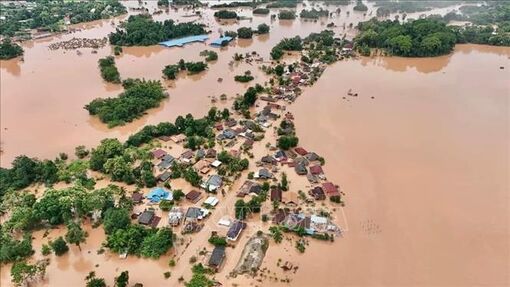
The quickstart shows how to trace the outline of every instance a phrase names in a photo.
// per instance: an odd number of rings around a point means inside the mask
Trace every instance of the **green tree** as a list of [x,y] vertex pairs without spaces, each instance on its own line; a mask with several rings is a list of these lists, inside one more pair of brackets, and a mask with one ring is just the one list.
[[156,258],[156,259],[167,252],[171,248],[173,244],[173,236],[172,231],[168,228],[161,228],[155,233],[151,234],[144,239],[142,244],[141,251],[141,255],[145,257]]
[[127,287],[127,286],[129,282],[129,272],[127,271],[122,271],[118,277],[115,277],[115,287]]
[[257,32],[260,34],[265,34],[269,33],[270,29],[269,25],[268,25],[264,23],[257,25]]
[[50,242],[50,245],[56,256],[61,256],[68,252],[69,248],[65,240],[61,236],[54,240],[55,241]]
[[70,222],[67,226],[67,232],[65,236],[65,238],[68,243],[77,245],[81,252],[81,248],[80,244],[84,242],[85,242],[87,236],[87,232],[82,229],[80,225],[74,222]]
[[86,283],[86,287],[105,287],[107,286],[105,280],[102,278],[96,277],[96,275],[94,271],[91,271],[86,277],[85,279]]
[[23,51],[22,47],[15,43],[11,41],[11,39],[7,37],[8,38],[4,38],[0,44],[0,59],[5,60],[14,58],[23,55]]
[[236,201],[235,206],[235,215],[236,219],[243,220],[245,219],[249,210],[248,207],[245,202],[241,199],[240,199]]
[[242,27],[237,30],[238,37],[241,39],[251,39],[253,34],[253,32],[251,28],[247,27]]
[[121,208],[111,208],[106,211],[104,217],[103,226],[105,233],[109,234],[113,234],[116,230],[121,229],[125,229],[129,226],[131,222],[129,212],[128,210]]

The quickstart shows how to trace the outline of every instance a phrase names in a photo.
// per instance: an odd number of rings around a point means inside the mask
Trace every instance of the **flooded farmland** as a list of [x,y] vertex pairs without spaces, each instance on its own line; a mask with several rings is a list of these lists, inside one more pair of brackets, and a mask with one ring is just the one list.
[[[300,268],[293,277],[292,286],[432,286],[472,285],[504,286],[510,283],[506,270],[510,270],[509,227],[509,143],[510,49],[460,44],[452,55],[433,58],[409,59],[394,57],[363,58],[338,62],[330,66],[314,87],[309,87],[289,109],[294,114],[300,143],[325,157],[328,179],[338,183],[346,195],[347,207],[337,210],[335,216],[345,221],[346,233],[334,243],[313,242],[304,254],[297,254],[289,243],[270,247],[261,268],[277,269],[274,265],[279,258],[295,262]],[[267,59],[270,50],[282,37],[303,36],[326,28],[325,23],[271,21],[271,34],[240,41],[220,50],[218,61],[210,63],[208,73],[192,76],[184,76],[175,81],[165,81],[171,97],[136,122],[112,129],[87,113],[82,107],[96,97],[116,96],[122,87],[103,83],[99,73],[96,60],[112,52],[108,46],[93,54],[85,48],[79,57],[74,51],[49,51],[48,44],[76,37],[102,38],[115,29],[107,20],[78,26],[81,32],[24,43],[25,53],[24,60],[1,61],[1,166],[8,166],[14,157],[20,154],[52,159],[60,152],[72,153],[75,146],[82,144],[92,147],[105,137],[125,138],[145,125],[174,119],[181,114],[205,115],[211,105],[211,99],[226,93],[230,100],[214,104],[229,107],[235,94],[244,92],[248,85],[234,82],[233,76],[251,70],[259,83],[267,80],[262,72],[245,63],[228,65],[234,54],[256,51]],[[133,282],[142,282],[147,286],[177,285],[179,275],[189,276],[188,256],[196,253],[209,234],[204,232],[194,236],[183,263],[172,270],[172,277],[167,280],[162,275],[168,268],[168,256],[155,260],[131,258],[122,260],[113,255],[96,254],[105,236],[102,228],[94,229],[87,226],[89,237],[79,250],[74,245],[68,254],[58,258],[53,256],[43,286],[81,286],[88,271],[95,270],[110,283],[119,271],[129,270]],[[181,59],[198,60],[200,51],[211,48],[203,44],[194,44],[181,48],[165,48],[157,46],[124,48],[124,53],[116,59],[121,76],[160,79],[162,68]],[[242,26],[253,26],[270,21],[269,17],[256,17],[234,24],[220,25],[213,19],[211,11],[206,9],[202,21],[209,24],[212,39],[219,35],[218,30],[234,30]],[[223,270],[216,276],[220,281],[245,286],[254,283],[243,277],[232,279],[227,276],[235,265],[242,250],[239,246],[230,252]],[[335,20],[335,32],[352,37],[355,31],[341,26],[369,18],[353,11],[348,17],[345,12]],[[154,16],[158,20],[177,17],[184,22],[190,11],[182,11]],[[9,268],[2,268],[0,286],[10,286]],[[34,249],[39,257],[43,233],[35,232]],[[285,283],[263,281],[256,286],[289,285]],[[48,237],[53,238],[63,234],[63,230],[53,230]],[[254,234],[258,227],[252,224],[246,234]],[[232,207],[235,200],[234,196],[223,203]],[[298,185],[299,177],[291,177],[291,185]],[[357,93],[357,97],[347,96],[349,89]],[[246,15],[251,15],[248,9],[236,9]],[[215,222],[221,217],[219,213],[209,220]],[[264,151],[254,152],[260,158]],[[240,243],[248,241],[245,234]]]

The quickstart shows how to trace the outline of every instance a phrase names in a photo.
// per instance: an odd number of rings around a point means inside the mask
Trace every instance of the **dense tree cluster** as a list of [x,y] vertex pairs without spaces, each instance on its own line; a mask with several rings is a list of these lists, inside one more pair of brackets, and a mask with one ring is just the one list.
[[244,83],[249,82],[253,80],[254,80],[254,78],[251,74],[251,73],[246,72],[248,73],[246,73],[242,75],[236,75],[234,78],[235,81]]
[[224,164],[223,165],[219,167],[218,172],[220,175],[225,175],[230,176],[245,170],[249,168],[249,163],[248,159],[242,159],[238,157],[231,156],[228,152],[224,151],[223,151],[219,153],[217,157],[219,161],[220,161]]
[[[207,69],[207,64],[201,61],[195,62],[185,62],[182,58],[177,64],[169,65],[165,66],[165,68],[161,71],[166,79],[174,80],[177,76],[180,71],[187,71],[189,75],[197,74]],[[206,49],[207,53],[207,57],[214,60],[214,54],[210,53]],[[216,52],[210,51],[214,53]],[[217,53],[216,56],[217,58]]]
[[387,21],[380,21],[374,18],[366,22],[362,22],[358,26],[360,33],[355,39],[356,44],[361,51],[365,51],[369,48],[383,48],[391,54],[409,57],[425,57],[442,55],[450,53],[456,43],[469,43],[486,44],[504,46],[510,46],[510,34],[502,28],[496,29],[489,26],[473,26],[457,27],[447,26],[445,22],[442,18],[438,19],[429,18],[410,21],[402,24],[397,21],[385,20]]
[[266,8],[257,8],[253,10],[252,13],[256,15],[266,15],[270,13],[270,10]]
[[22,155],[15,158],[11,165],[11,168],[0,168],[0,198],[10,190],[17,190],[25,188],[34,183],[39,183],[52,184],[57,182],[58,178],[57,171],[58,171],[57,167],[53,161],[47,160],[42,161]]
[[198,35],[206,33],[204,25],[190,22],[177,24],[172,20],[166,20],[163,22],[154,21],[149,15],[132,15],[122,27],[109,35],[109,40],[112,45],[127,46],[144,46],[153,45],[165,40],[192,35]]
[[159,81],[134,80],[128,79],[123,84],[125,91],[115,98],[97,98],[85,106],[91,115],[97,115],[103,123],[107,123],[109,127],[112,127],[124,124],[142,116],[147,109],[157,107],[162,100],[167,97]]
[[212,125],[215,120],[212,120],[206,117],[198,119],[195,119],[191,114],[187,114],[184,118],[183,116],[178,116],[173,124],[168,122],[161,123],[156,126],[148,125],[138,132],[130,136],[126,142],[126,146],[139,146],[150,141],[151,140],[160,136],[169,136],[182,133],[189,137],[193,136],[210,137],[214,137],[214,133],[212,129]]
[[269,25],[268,25],[264,23],[257,25],[257,33],[260,34],[265,34],[269,33],[270,29]]
[[234,103],[234,109],[237,110],[245,110],[254,105],[257,99],[257,95],[265,90],[264,89],[261,85],[258,84],[254,87],[249,87],[242,97],[238,98]]
[[278,15],[278,18],[284,20],[291,20],[296,18],[296,13],[290,10],[281,10]]
[[0,44],[0,59],[4,60],[9,59],[10,59],[23,55],[23,50],[21,46],[13,42],[12,42],[10,38],[4,38]]
[[216,11],[213,16],[219,19],[237,19],[238,17],[237,13],[235,11],[225,10],[219,10],[221,11]]
[[250,2],[246,1],[240,2],[242,1],[232,1],[234,2],[217,4],[211,6],[211,8],[215,9],[220,8],[228,8],[247,7],[256,7],[258,3],[256,1]]
[[240,39],[251,39],[253,34],[253,32],[251,28],[247,27],[241,27],[237,30],[237,34]]
[[214,51],[210,50],[205,50],[200,52],[200,56],[204,56],[206,62],[214,61],[218,59],[218,53]]
[[298,2],[302,2],[299,0],[279,0],[270,3],[266,5],[266,8],[296,8]]
[[317,9],[313,8],[310,10],[303,9],[300,13],[300,17],[302,18],[311,19],[318,19],[321,17],[328,17],[329,15],[329,11],[327,10],[321,9]]
[[358,27],[361,33],[354,39],[359,47],[366,46],[372,48],[382,48],[394,55],[413,57],[417,56],[421,57],[442,55],[451,52],[456,42],[456,36],[452,29],[442,22],[429,19],[422,19],[408,22],[401,24],[397,21],[379,21],[374,18],[369,21],[360,23]]
[[287,135],[289,136],[282,136],[278,138],[277,145],[280,149],[285,150],[287,150],[291,148],[296,147],[299,141],[299,140],[296,136],[292,135]]
[[173,235],[171,230],[167,228],[156,229],[148,229],[140,225],[135,224],[131,224],[123,228],[118,228],[107,234],[106,245],[113,252],[121,254],[124,253],[151,258],[158,258],[169,250],[173,244]]
[[98,61],[101,74],[102,77],[105,81],[113,83],[120,83],[120,74],[116,66],[115,65],[115,61],[113,56],[107,56],[107,57],[99,59]]
[[364,4],[362,0],[357,0],[356,3],[356,4],[353,8],[354,11],[360,11],[364,12],[368,11],[368,7]]
[[67,15],[71,24],[73,24],[107,18],[119,15],[127,12],[126,8],[117,0],[93,1],[61,1],[39,0],[37,1],[31,1],[30,5],[21,5],[15,2],[7,3],[0,3],[0,9],[5,17],[0,18],[0,35],[9,36],[14,36],[26,29],[41,29],[51,31],[61,31],[64,25],[64,19]]
[[272,59],[276,60],[280,59],[283,55],[285,50],[286,51],[301,51],[303,48],[303,43],[302,39],[298,36],[291,38],[285,38],[280,41],[275,47],[273,47],[270,53]]
[[168,0],[158,0],[157,3],[158,6],[168,7],[170,5],[170,1]]

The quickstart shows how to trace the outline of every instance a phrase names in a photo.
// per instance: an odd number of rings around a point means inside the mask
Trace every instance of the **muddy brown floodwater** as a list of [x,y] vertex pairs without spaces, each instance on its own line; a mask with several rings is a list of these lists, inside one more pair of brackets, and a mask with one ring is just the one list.
[[[122,16],[112,20],[97,21],[73,26],[81,31],[23,43],[24,61],[17,59],[0,62],[0,145],[1,149],[0,166],[7,167],[17,155],[24,154],[41,158],[53,158],[61,152],[72,154],[78,144],[93,148],[102,138],[115,137],[123,140],[147,124],[154,124],[164,121],[172,121],[179,115],[190,113],[196,116],[203,116],[211,106],[211,97],[218,97],[224,92],[231,98],[246,90],[247,84],[235,83],[233,76],[251,70],[256,78],[264,77],[260,71],[245,63],[228,67],[234,53],[245,53],[256,51],[268,60],[270,49],[284,37],[303,36],[326,29],[326,23],[336,23],[335,32],[339,35],[353,36],[356,32],[348,26],[367,19],[373,10],[372,5],[367,15],[352,10],[353,5],[341,7],[342,11],[339,16],[314,22],[298,20],[292,21],[271,20],[269,16],[253,16],[250,9],[235,9],[239,14],[252,19],[230,23],[218,23],[214,18],[212,9],[201,9],[203,17],[186,17],[194,13],[184,9],[174,10],[153,16],[157,20],[173,19],[180,22],[197,21],[207,24],[211,31],[210,40],[219,36],[219,31],[236,30],[242,26],[255,27],[261,23],[270,23],[271,31],[269,35],[255,36],[253,40],[238,40],[220,51],[218,61],[210,63],[208,72],[191,77],[183,76],[175,82],[166,82],[170,97],[157,108],[148,111],[147,115],[125,126],[109,129],[95,117],[91,117],[83,107],[93,99],[99,97],[110,97],[118,95],[122,87],[106,83],[101,79],[97,66],[98,59],[113,53],[110,46],[99,49],[97,54],[92,54],[90,49],[80,49],[83,55],[77,56],[76,51],[48,50],[51,43],[68,40],[73,37],[100,38],[115,30],[111,23],[118,23],[128,17]],[[198,55],[204,49],[217,49],[201,43],[194,43],[181,48],[168,48],[157,46],[124,48],[124,53],[115,59],[122,78],[135,77],[149,79],[161,79],[163,66],[174,63],[182,58],[188,61],[204,59]],[[429,13],[444,14],[454,8],[435,9]],[[153,12],[156,8],[156,1],[147,1],[147,7]],[[138,7],[138,1],[123,1],[129,7]],[[230,106],[231,101],[218,105]],[[407,17],[418,17],[418,13]],[[218,78],[224,79],[220,84]]]
[[[278,247],[271,245],[262,266],[273,270],[279,257],[299,265],[298,273],[291,275],[293,286],[509,286],[509,204],[509,144],[510,49],[460,44],[452,55],[427,59],[379,58],[364,58],[337,63],[329,67],[317,84],[309,89],[289,108],[295,115],[300,144],[326,157],[325,171],[331,181],[338,183],[346,194],[347,208],[337,210],[335,215],[346,228],[345,236],[334,243],[312,242],[303,254],[298,254],[287,241]],[[192,77],[184,76],[174,82],[168,82],[170,98],[138,120],[123,127],[109,129],[82,109],[92,98],[118,95],[122,88],[102,82],[97,67],[97,59],[111,53],[111,47],[99,49],[97,55],[84,48],[80,57],[73,51],[50,51],[47,46],[51,43],[77,37],[103,37],[114,29],[107,20],[77,26],[83,31],[25,43],[24,63],[17,59],[0,62],[1,166],[8,166],[15,156],[21,154],[51,159],[62,151],[72,153],[75,146],[82,144],[92,147],[105,137],[125,138],[145,125],[170,120],[187,112],[200,117],[211,107],[211,97],[225,93],[231,98],[245,90],[248,85],[233,82],[233,76],[251,69],[258,82],[265,80],[264,75],[248,64],[228,65],[234,53],[258,52],[267,59],[270,49],[282,38],[323,30],[327,22],[334,22],[336,34],[354,35],[355,30],[342,28],[343,23],[355,23],[369,17],[352,11],[352,6],[342,7],[342,16],[320,22],[272,21],[270,34],[247,41],[238,41],[220,51],[218,61],[210,64],[208,72]],[[110,283],[118,272],[128,269],[133,282],[143,282],[147,286],[176,285],[179,274],[189,278],[188,258],[208,238],[205,232],[195,235],[183,263],[176,266],[168,282],[161,274],[167,270],[168,256],[158,261],[132,258],[120,261],[116,256],[95,254],[105,236],[101,229],[89,229],[89,238],[80,251],[73,246],[70,253],[60,258],[53,258],[44,286],[79,286],[88,272],[94,269]],[[160,79],[163,66],[183,59],[198,60],[200,51],[212,48],[203,44],[193,44],[185,47],[168,49],[157,46],[128,48],[116,60],[122,77],[143,77],[147,79]],[[203,10],[203,20],[212,29],[211,40],[219,35],[218,29],[231,30],[270,21],[269,17],[256,17],[233,24],[219,25],[212,17],[213,11]],[[237,248],[228,255],[226,265],[218,277],[226,284],[226,276],[235,265],[242,248]],[[157,20],[173,18],[189,22],[191,11],[180,10],[155,16]],[[39,258],[43,241],[41,232],[35,232],[34,248]],[[2,268],[0,286],[10,286],[9,270]],[[254,282],[239,278],[230,282],[245,286]],[[257,285],[271,286],[285,283],[263,281]],[[237,9],[242,15],[251,16],[249,9]],[[49,234],[53,238],[63,233],[61,228]],[[428,13],[447,13],[449,8],[435,10]],[[231,100],[215,104],[221,107],[231,105]],[[258,226],[254,222],[247,234],[254,233]],[[291,186],[304,179],[291,177]],[[359,96],[354,98],[347,95],[349,88]],[[224,206],[233,206],[233,196]]]
[[[316,85],[306,91],[289,109],[295,114],[297,129],[301,144],[322,154],[327,160],[324,172],[347,193],[345,213],[349,230],[340,243],[332,246],[311,244],[300,262],[317,261],[320,265],[300,268],[294,281],[295,285],[340,286],[508,286],[510,265],[509,204],[509,145],[510,49],[471,45],[459,45],[451,56],[422,59],[382,58],[367,58],[357,61],[340,62],[328,68]],[[349,89],[359,94],[357,98],[346,96]]]

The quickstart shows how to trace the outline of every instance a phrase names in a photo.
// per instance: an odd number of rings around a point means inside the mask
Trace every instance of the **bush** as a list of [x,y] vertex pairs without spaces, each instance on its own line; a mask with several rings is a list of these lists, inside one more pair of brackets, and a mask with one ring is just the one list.
[[280,19],[287,20],[291,20],[296,18],[296,16],[294,12],[289,10],[281,10],[278,15],[279,20]]
[[270,29],[269,25],[268,25],[264,23],[263,23],[259,25],[258,24],[257,31],[260,34],[265,34],[269,33]]
[[296,147],[299,141],[299,139],[295,136],[280,136],[282,137],[278,138],[277,146],[282,149],[285,150],[287,150],[291,148]]
[[227,242],[226,237],[221,237],[216,235],[212,235],[207,241],[215,246],[226,246],[227,244]]
[[21,46],[13,42],[12,42],[10,38],[5,38],[0,44],[0,59],[5,60],[14,58],[23,55],[24,52]]
[[206,62],[214,61],[218,59],[218,55],[215,51],[209,50],[205,50],[201,52],[200,51],[200,56],[203,56],[207,57],[205,59]]
[[99,59],[99,61],[98,61],[102,77],[105,81],[113,83],[120,83],[120,75],[115,65],[115,61],[113,57],[111,56],[107,56],[109,57]]
[[266,8],[257,8],[252,11],[253,14],[264,15],[266,15],[270,13],[270,10]]
[[63,237],[58,237],[58,238],[50,243],[50,245],[53,251],[57,256],[61,256],[68,252],[69,248]]
[[253,32],[251,28],[246,27],[242,27],[237,30],[238,37],[241,39],[251,39],[253,34]]
[[214,17],[221,19],[234,19],[238,18],[238,16],[236,12],[227,10],[219,10],[221,11],[217,11],[214,13]]

